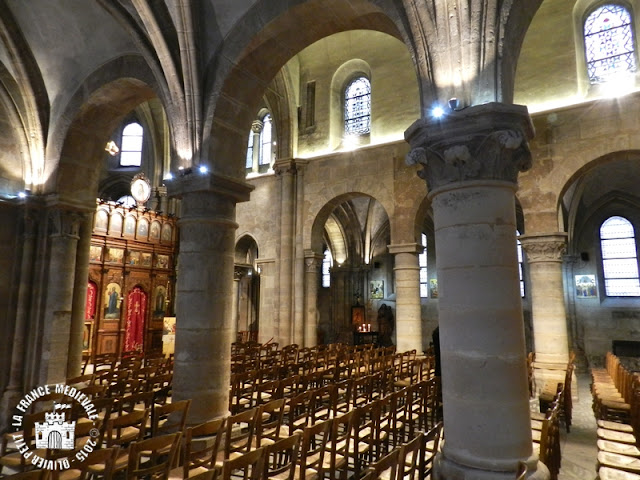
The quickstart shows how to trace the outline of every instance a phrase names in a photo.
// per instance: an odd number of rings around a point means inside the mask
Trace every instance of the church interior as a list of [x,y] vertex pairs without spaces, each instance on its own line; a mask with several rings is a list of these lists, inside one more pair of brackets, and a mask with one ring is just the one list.
[[[217,438],[212,461],[201,478],[230,478],[231,418],[252,411],[256,418],[281,417],[275,444],[296,438],[295,457],[304,459],[307,435],[326,435],[329,462],[309,467],[316,477],[408,479],[413,467],[421,477],[447,480],[574,479],[560,469],[560,437],[570,439],[572,403],[579,418],[579,402],[594,421],[591,479],[640,479],[640,395],[640,286],[638,232],[640,225],[640,143],[639,0],[533,0],[506,2],[447,0],[0,0],[0,269],[0,325],[0,434],[11,435],[15,407],[38,386],[68,383],[113,398],[100,429],[105,452],[111,447],[108,426],[126,410],[125,395],[153,390],[145,441],[163,437],[154,426],[166,405],[183,405],[182,423],[171,434],[171,471],[189,479],[188,452],[195,435]],[[50,469],[27,466],[18,446],[2,441],[0,476],[47,475]],[[293,390],[307,407],[323,396],[336,396],[331,415],[295,426]],[[377,434],[363,454],[339,450],[338,431],[352,432],[351,447],[368,420]],[[263,452],[255,479],[275,478],[259,435],[242,455]],[[369,404],[356,402],[359,377],[369,378]],[[340,404],[341,385],[349,379],[354,401]],[[380,476],[387,455],[400,471]],[[261,381],[246,375],[280,366]],[[115,479],[125,443],[111,466]],[[307,379],[294,388],[284,383],[295,376]],[[301,478],[302,459],[287,478]],[[131,372],[122,387],[117,370]],[[197,434],[204,424],[218,429]]]

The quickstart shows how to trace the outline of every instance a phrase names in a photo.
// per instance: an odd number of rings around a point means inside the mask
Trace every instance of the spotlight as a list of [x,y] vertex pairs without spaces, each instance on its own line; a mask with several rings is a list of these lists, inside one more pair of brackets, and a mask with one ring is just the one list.
[[201,165],[199,168],[199,172],[203,174],[206,174],[208,172],[208,168],[204,165]]
[[18,197],[21,198],[26,198],[27,196],[26,192],[22,191],[18,192]]
[[448,101],[449,108],[453,111],[457,111],[459,109],[460,103],[459,101],[455,96]]
[[169,174],[168,172],[164,178],[164,180],[172,180],[173,178],[173,176],[171,172],[169,172]]
[[444,115],[444,111],[439,105],[432,110],[432,115],[436,118],[440,118]]

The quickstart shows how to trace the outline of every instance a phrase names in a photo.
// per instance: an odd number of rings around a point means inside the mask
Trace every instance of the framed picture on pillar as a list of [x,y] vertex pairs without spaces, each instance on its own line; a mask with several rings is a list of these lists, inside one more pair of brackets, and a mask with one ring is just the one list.
[[596,279],[594,275],[576,275],[575,280],[576,298],[593,298],[597,297]]
[[380,299],[384,298],[384,281],[382,280],[374,280],[370,282],[370,298],[375,299]]

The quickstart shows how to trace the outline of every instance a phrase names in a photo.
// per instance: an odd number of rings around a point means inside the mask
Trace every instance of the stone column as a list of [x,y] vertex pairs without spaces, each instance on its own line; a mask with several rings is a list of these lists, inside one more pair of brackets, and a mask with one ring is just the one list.
[[90,247],[92,232],[93,219],[92,215],[86,214],[81,218],[80,235],[78,244],[73,299],[71,330],[67,371],[67,377],[80,375],[82,366],[83,338],[87,292],[87,286],[89,274],[89,267]]
[[[304,167],[308,162],[304,160],[296,159],[296,179],[295,186],[296,192],[295,213],[296,217],[295,222],[295,244],[294,249],[295,253],[293,290],[294,302],[292,317],[293,327],[293,334],[292,343],[307,346],[307,332],[305,320],[305,280],[306,276],[305,269],[305,252],[303,246],[304,212]],[[315,345],[315,331],[313,337],[313,345]]]
[[252,124],[251,129],[253,133],[252,144],[253,145],[252,152],[252,173],[259,174],[259,162],[261,145],[260,140],[260,135],[264,126],[263,122],[259,120],[254,120]]
[[232,306],[231,321],[231,341],[234,342],[236,341],[238,331],[239,331],[238,325],[239,319],[238,315],[239,309],[238,305],[239,299],[239,295],[240,281],[243,275],[243,271],[237,267],[234,267],[233,287],[232,296]]
[[24,217],[24,230],[22,236],[22,252],[20,264],[21,275],[17,298],[17,308],[14,334],[12,340],[11,365],[10,365],[8,385],[2,395],[0,406],[0,431],[7,431],[9,427],[12,413],[22,396],[24,387],[28,387],[32,385],[24,385],[28,372],[25,368],[25,352],[27,344],[28,326],[28,316],[30,308],[30,294],[33,290],[33,277],[36,242],[36,220],[28,210]]
[[547,478],[548,473],[532,454],[531,431],[525,345],[516,248],[515,199],[518,172],[530,168],[531,158],[527,142],[533,135],[533,126],[525,107],[491,103],[454,111],[438,119],[426,118],[416,121],[404,134],[412,149],[407,158],[409,164],[421,164],[424,169],[418,173],[426,181],[433,208],[439,294],[439,314],[445,435],[446,443],[437,458],[436,478],[448,480],[505,480],[515,478],[518,461],[526,460],[533,475],[528,478]]
[[317,307],[320,269],[322,264],[323,256],[317,254],[311,250],[304,251],[306,268],[305,275],[305,324],[304,347],[311,347],[317,345],[318,312]]
[[[48,211],[50,252],[45,283],[47,287],[45,300],[42,345],[37,383],[40,385],[48,383],[63,383],[67,377],[67,372],[72,324],[72,308],[76,269],[76,258],[80,224],[82,219],[81,215],[74,212],[67,211],[60,207],[54,206]],[[86,291],[86,276],[84,287]]]
[[291,343],[293,332],[292,316],[293,306],[293,281],[295,226],[295,178],[297,171],[296,162],[291,159],[277,160],[273,170],[280,178],[281,203],[280,208],[280,244],[279,267],[279,305],[277,322],[273,335],[278,342],[283,346]]
[[179,195],[182,199],[182,215],[179,221],[180,235],[179,273],[177,283],[175,363],[173,385],[173,395],[176,400],[192,399],[188,421],[190,425],[198,424],[227,414],[230,376],[230,356],[234,262],[235,231],[238,225],[235,220],[235,208],[237,201],[247,201],[252,187],[240,181],[212,174],[200,174],[195,172],[172,181],[168,185],[170,195]]
[[261,258],[256,260],[257,266],[260,271],[260,289],[259,296],[260,300],[258,317],[259,321],[259,327],[258,342],[265,343],[273,339],[274,325],[274,313],[276,310],[277,301],[276,297],[277,293],[276,282],[277,284],[275,261],[274,259],[269,259]]
[[419,353],[423,353],[419,269],[420,271],[418,255],[424,247],[416,243],[388,245],[389,252],[394,255],[394,266],[396,289],[396,327],[397,351],[402,352],[414,349]]
[[563,283],[562,262],[563,256],[566,252],[566,243],[567,235],[563,232],[543,235],[525,235],[520,237],[521,244],[526,254],[526,260],[529,271],[533,328],[536,368],[536,385],[541,388],[547,379],[557,379],[564,382],[564,372],[558,369],[565,366],[568,360],[568,334]]

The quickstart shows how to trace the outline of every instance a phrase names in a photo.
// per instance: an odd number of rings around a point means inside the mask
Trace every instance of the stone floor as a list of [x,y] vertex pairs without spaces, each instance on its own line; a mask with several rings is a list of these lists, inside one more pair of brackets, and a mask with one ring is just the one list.
[[572,425],[569,434],[561,424],[561,452],[562,458],[561,469],[558,480],[593,480],[597,479],[596,465],[597,449],[596,423],[592,408],[592,399],[589,387],[591,379],[587,373],[581,373],[576,376],[577,387],[573,399],[573,406]]

